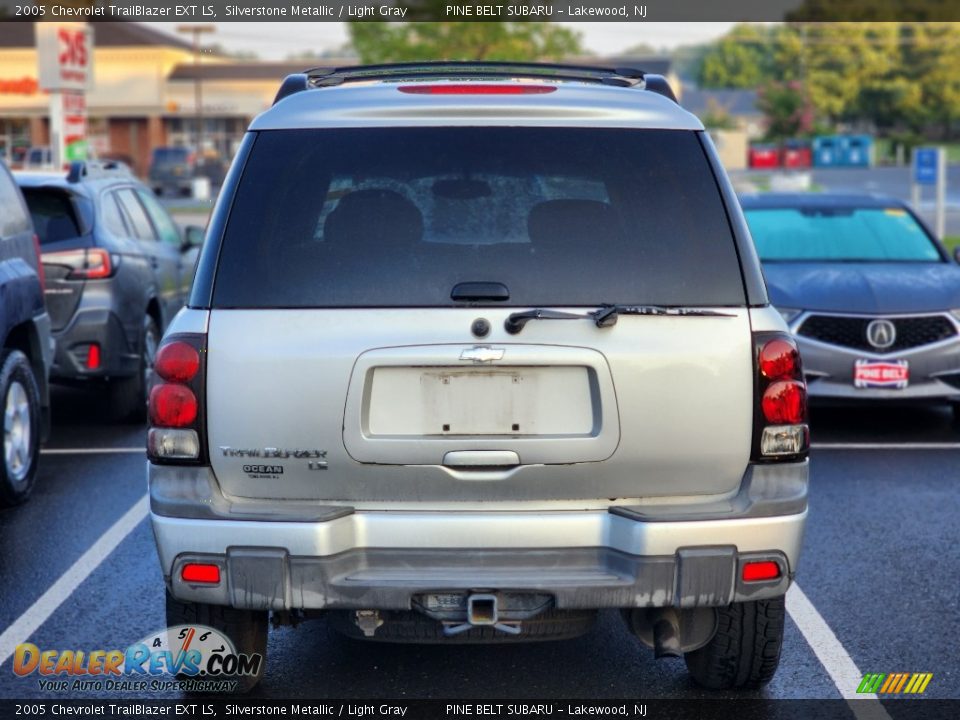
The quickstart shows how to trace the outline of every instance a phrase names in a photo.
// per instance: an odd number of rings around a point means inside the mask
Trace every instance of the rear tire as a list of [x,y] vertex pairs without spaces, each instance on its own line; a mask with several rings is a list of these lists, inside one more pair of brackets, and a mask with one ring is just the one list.
[[147,419],[147,409],[149,381],[161,335],[157,324],[150,315],[144,315],[139,345],[140,353],[140,360],[137,373],[133,376],[114,380],[109,384],[110,401],[114,415],[119,421],[143,424]]
[[785,612],[785,601],[783,596],[777,598],[732,604],[727,607],[717,609],[718,631],[706,646],[684,655],[688,670],[695,681],[704,687],[717,690],[732,689],[756,689],[769,682],[778,668],[783,639]]
[[41,414],[39,388],[28,358],[20,350],[5,350],[0,356],[0,408],[3,412],[3,461],[0,465],[0,506],[8,507],[22,503],[30,496],[35,480],[39,457],[41,430]]
[[[241,610],[230,607],[199,603],[187,603],[176,600],[168,591],[166,598],[166,621],[169,628],[178,625],[205,625],[221,632],[232,641],[237,652],[243,654],[260,654],[262,658],[257,675],[229,676],[218,676],[217,680],[231,680],[237,682],[235,693],[246,693],[258,684],[263,677],[266,665],[269,616],[268,611],[255,611]],[[184,675],[177,679],[187,679]]]

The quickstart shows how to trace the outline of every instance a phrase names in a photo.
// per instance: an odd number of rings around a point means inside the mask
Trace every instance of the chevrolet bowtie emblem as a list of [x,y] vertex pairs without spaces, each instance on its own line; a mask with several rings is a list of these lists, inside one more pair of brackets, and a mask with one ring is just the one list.
[[459,359],[462,361],[471,361],[475,363],[485,363],[500,360],[504,357],[505,352],[505,348],[495,348],[487,346],[476,346],[472,348],[462,351]]

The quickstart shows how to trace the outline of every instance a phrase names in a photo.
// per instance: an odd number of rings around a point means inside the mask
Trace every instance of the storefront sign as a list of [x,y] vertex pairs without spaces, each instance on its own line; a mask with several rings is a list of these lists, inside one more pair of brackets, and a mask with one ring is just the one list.
[[92,29],[86,23],[59,23],[39,22],[35,24],[39,67],[39,84],[42,89],[51,91],[62,90],[82,91],[91,89],[93,81],[93,40]]

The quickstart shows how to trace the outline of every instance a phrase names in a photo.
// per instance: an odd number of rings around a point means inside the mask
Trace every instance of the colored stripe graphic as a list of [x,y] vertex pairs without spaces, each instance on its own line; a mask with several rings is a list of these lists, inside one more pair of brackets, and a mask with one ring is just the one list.
[[933,676],[933,673],[866,673],[856,691],[857,693],[870,694],[921,694],[925,691]]

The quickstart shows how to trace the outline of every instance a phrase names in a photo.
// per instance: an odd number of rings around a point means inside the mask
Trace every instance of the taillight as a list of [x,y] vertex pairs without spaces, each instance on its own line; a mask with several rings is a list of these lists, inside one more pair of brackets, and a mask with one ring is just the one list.
[[66,267],[70,269],[65,279],[70,280],[77,280],[100,279],[109,277],[114,274],[115,266],[109,252],[100,248],[89,248],[46,253],[41,256],[41,262],[46,265],[53,265]]
[[33,236],[34,249],[37,257],[37,272],[42,291],[45,291],[45,270],[43,264],[39,236],[35,233]]
[[807,389],[803,374],[800,356],[794,340],[786,333],[754,333],[756,384],[756,402],[752,459],[756,461],[796,461],[806,457],[809,447],[809,431],[807,423]]
[[204,423],[201,401],[204,396],[205,368],[205,335],[173,335],[163,341],[155,356],[153,381],[149,396],[148,459],[160,463],[202,463],[204,459]]
[[540,94],[552,93],[556,90],[555,86],[521,84],[515,83],[489,84],[479,83],[463,83],[465,84],[409,85],[399,86],[398,91],[409,94],[444,95],[507,95]]

